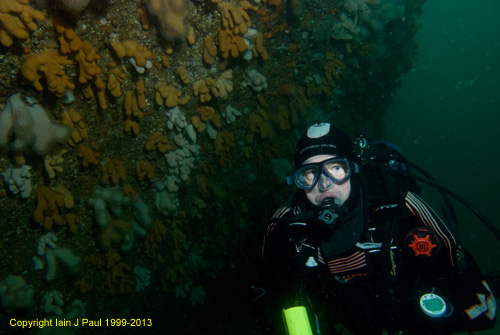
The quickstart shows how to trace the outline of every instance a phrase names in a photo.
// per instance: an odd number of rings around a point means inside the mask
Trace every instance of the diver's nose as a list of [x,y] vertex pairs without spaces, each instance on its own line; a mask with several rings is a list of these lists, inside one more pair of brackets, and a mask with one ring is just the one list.
[[325,191],[329,189],[333,186],[333,183],[331,179],[323,173],[321,173],[318,183],[319,188],[321,191]]

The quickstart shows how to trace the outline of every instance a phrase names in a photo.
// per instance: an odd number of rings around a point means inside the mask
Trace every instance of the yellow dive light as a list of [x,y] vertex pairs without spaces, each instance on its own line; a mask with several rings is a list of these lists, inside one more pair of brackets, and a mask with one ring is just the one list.
[[283,319],[286,330],[288,335],[313,335],[307,312],[306,307],[302,306],[297,306],[286,309],[283,309]]

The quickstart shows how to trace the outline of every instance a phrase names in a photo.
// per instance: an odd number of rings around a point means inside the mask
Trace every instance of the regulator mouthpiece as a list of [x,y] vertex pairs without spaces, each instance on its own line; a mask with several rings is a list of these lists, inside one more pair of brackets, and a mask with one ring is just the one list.
[[340,200],[332,197],[329,197],[324,199],[318,207],[317,212],[317,218],[322,226],[332,229],[342,222],[343,213],[343,209],[339,206]]

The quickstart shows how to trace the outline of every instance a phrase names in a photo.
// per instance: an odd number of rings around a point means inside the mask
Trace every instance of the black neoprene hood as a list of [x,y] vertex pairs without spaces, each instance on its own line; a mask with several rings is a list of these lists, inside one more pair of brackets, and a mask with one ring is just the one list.
[[305,160],[317,155],[333,155],[344,158],[351,159],[353,158],[353,145],[347,134],[329,123],[317,123],[309,127],[306,133],[299,140],[296,146],[294,158],[296,168],[302,165]]

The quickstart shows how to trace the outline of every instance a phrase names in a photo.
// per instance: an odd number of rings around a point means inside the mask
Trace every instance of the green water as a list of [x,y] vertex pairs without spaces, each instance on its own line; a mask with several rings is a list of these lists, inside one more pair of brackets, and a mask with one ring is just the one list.
[[[422,28],[418,34],[417,41],[420,46],[414,69],[406,75],[386,117],[388,138],[399,144],[408,157],[429,171],[443,184],[461,195],[486,215],[496,227],[500,229],[500,191],[498,129],[500,125],[500,43],[498,38],[500,31],[498,16],[500,12],[500,2],[495,0],[468,1],[462,0],[436,0],[425,3],[422,19]],[[475,217],[461,207],[456,207],[465,245],[471,250],[484,272],[499,270],[500,243]],[[476,333],[487,334],[499,334],[500,329],[498,325],[494,330]]]

